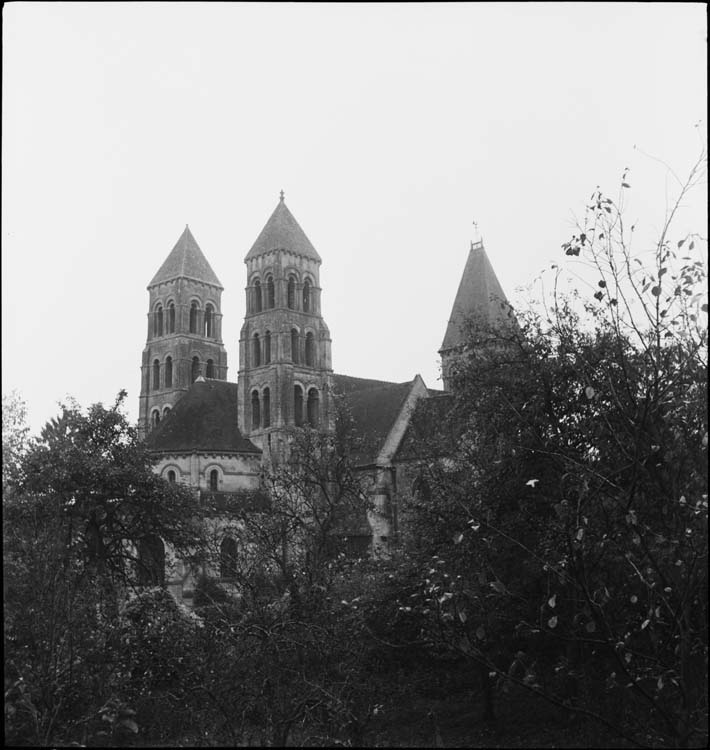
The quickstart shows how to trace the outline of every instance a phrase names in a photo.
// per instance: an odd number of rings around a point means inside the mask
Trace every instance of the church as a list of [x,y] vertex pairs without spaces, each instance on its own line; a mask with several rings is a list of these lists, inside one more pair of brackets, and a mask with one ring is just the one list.
[[245,257],[246,271],[245,315],[240,334],[237,382],[227,380],[228,362],[222,336],[221,296],[224,288],[187,226],[147,287],[149,297],[147,341],[142,356],[139,427],[156,462],[156,471],[169,481],[183,483],[200,492],[226,497],[259,488],[261,468],[285,453],[292,428],[307,425],[326,432],[335,429],[335,398],[341,398],[350,414],[360,449],[351,457],[374,509],[368,516],[368,527],[358,531],[373,554],[381,553],[398,533],[398,498],[411,491],[407,434],[414,408],[425,399],[435,410],[448,401],[449,368],[464,344],[464,322],[474,319],[493,325],[511,312],[481,241],[472,242],[440,350],[444,390],[431,390],[417,374],[408,382],[396,383],[335,373],[332,364],[330,333],[321,311],[320,256],[285,203],[283,191],[278,204]]

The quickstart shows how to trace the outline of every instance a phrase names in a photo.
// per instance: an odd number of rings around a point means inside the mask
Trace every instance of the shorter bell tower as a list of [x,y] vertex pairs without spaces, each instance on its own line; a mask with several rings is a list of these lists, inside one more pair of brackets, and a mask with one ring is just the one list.
[[239,353],[239,418],[241,431],[270,456],[283,456],[293,427],[309,426],[324,431],[332,431],[334,427],[331,388],[332,373],[330,333],[321,313],[321,292],[319,276],[321,258],[286,205],[282,190],[278,204],[245,259],[247,268],[246,313],[240,336]]
[[147,341],[142,355],[139,427],[144,436],[167,414],[195,380],[201,376],[208,379],[227,380],[227,355],[222,340],[221,296],[223,287],[187,226],[176,244],[148,286],[149,300]]
[[444,338],[440,349],[442,376],[444,390],[448,391],[452,390],[452,375],[457,363],[465,354],[467,348],[478,333],[487,337],[495,331],[508,337],[518,331],[519,327],[512,308],[507,299],[498,280],[484,247],[482,239],[471,243],[466,263],[451,312]]

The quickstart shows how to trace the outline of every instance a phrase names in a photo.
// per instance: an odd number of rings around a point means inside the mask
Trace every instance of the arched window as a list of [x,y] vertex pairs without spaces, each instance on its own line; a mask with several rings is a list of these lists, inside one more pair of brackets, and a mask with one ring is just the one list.
[[294,388],[294,422],[296,426],[302,426],[303,422],[303,392],[300,386],[296,385]]
[[315,366],[315,343],[314,336],[312,332],[307,332],[305,340],[305,364],[308,366]]
[[309,425],[317,428],[319,420],[319,395],[317,389],[312,388],[308,390],[307,409],[307,416]]
[[232,537],[225,537],[220,546],[220,577],[223,579],[232,579],[236,577],[238,570],[238,544]]
[[270,390],[267,386],[263,391],[263,425],[265,428],[270,426]]
[[254,303],[254,312],[258,313],[262,311],[262,297],[261,282],[257,279],[254,283],[253,299]]
[[168,388],[172,387],[173,365],[171,356],[167,356],[165,363],[165,372],[164,377],[165,383],[165,387]]
[[206,378],[215,378],[215,370],[214,363],[212,359],[208,359],[206,367]]
[[291,357],[293,362],[297,364],[299,363],[299,337],[297,329],[291,329]]
[[167,333],[175,333],[175,320],[176,322],[175,306],[174,302],[170,301],[168,305],[168,310]]
[[205,308],[204,323],[204,335],[210,338],[214,337],[214,309],[211,304],[207,304]]
[[289,309],[295,309],[296,291],[296,280],[294,275],[290,275],[288,279],[287,292],[287,305]]
[[210,473],[209,482],[210,490],[214,492],[218,491],[219,487],[219,473],[217,469],[213,469]]
[[252,429],[258,429],[260,425],[260,409],[259,394],[257,390],[254,390],[252,393],[251,403],[252,409]]
[[271,309],[275,307],[275,289],[273,276],[269,275],[266,282],[266,308]]
[[156,408],[152,413],[151,417],[152,427],[155,428],[160,422],[160,413]]
[[311,312],[311,287],[310,280],[306,279],[302,290],[303,308],[303,312]]
[[156,309],[154,321],[154,336],[163,336],[163,310],[162,305],[158,305]]
[[169,470],[167,473],[167,479],[169,483],[175,483],[176,481],[176,474],[174,470]]
[[264,343],[264,364],[269,364],[271,361],[271,334],[268,330],[265,332]]
[[159,360],[155,359],[153,363],[153,390],[160,390],[160,364]]
[[200,375],[200,362],[199,357],[195,356],[192,358],[191,375],[191,382],[195,382]]
[[258,333],[254,333],[253,338],[253,343],[252,348],[253,352],[252,357],[252,363],[255,368],[261,365],[261,351],[259,335]]
[[165,548],[161,539],[155,535],[148,535],[139,541],[138,546],[138,581],[139,585],[163,585],[165,577]]
[[197,320],[198,306],[197,302],[193,301],[190,306],[189,321],[189,333],[197,333]]

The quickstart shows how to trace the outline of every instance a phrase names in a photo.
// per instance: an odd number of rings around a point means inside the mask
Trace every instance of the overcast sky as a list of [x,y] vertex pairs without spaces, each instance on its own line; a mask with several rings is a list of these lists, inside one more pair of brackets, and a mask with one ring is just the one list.
[[[121,388],[128,389],[129,416],[137,419],[141,353],[146,338],[147,284],[188,224],[223,285],[223,333],[229,357],[229,380],[236,380],[239,331],[244,313],[245,256],[277,203],[279,191],[321,256],[322,311],[332,333],[335,372],[401,382],[420,372],[429,387],[440,387],[438,351],[477,221],[499,281],[511,299],[557,256],[596,184],[615,193],[624,167],[630,167],[632,217],[650,234],[662,224],[667,192],[674,187],[658,157],[683,174],[698,154],[705,131],[706,93],[706,5],[623,3],[428,4],[10,3],[3,7],[2,392],[17,389],[27,401],[33,432],[58,411],[57,402],[71,394],[82,404],[112,401]],[[704,195],[680,216],[690,229],[705,232]]]

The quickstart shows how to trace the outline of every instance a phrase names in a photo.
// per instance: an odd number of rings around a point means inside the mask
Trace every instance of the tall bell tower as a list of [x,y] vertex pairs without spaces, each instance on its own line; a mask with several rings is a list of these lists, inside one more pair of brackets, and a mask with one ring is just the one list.
[[139,411],[139,426],[143,435],[147,434],[170,410],[198,377],[226,380],[227,356],[222,340],[221,296],[223,287],[187,226],[176,244],[148,286],[149,300],[147,341],[142,356],[142,372]]
[[246,313],[240,336],[238,385],[239,391],[239,421],[242,432],[263,449],[266,455],[283,456],[293,427],[310,426],[327,432],[334,429],[331,384],[332,375],[330,334],[321,312],[321,292],[319,276],[321,258],[286,205],[282,191],[277,206],[245,258],[247,268]]

